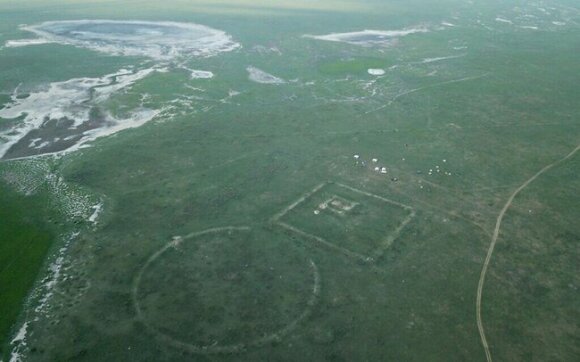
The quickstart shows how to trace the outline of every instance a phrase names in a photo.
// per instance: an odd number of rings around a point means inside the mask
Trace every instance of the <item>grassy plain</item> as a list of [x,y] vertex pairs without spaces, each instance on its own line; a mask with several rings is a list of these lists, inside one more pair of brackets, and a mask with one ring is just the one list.
[[[16,195],[4,185],[0,185],[0,241],[0,300],[0,337],[8,339],[10,330],[14,326],[17,317],[22,310],[23,303],[37,277],[55,237],[54,227],[48,221],[50,213],[47,209],[46,198],[41,196],[31,197]],[[4,350],[5,343],[0,346],[0,356]]]
[[[460,1],[432,2],[416,10],[400,1],[368,14],[321,11],[267,9],[269,14],[247,8],[241,13],[196,12],[187,6],[161,9],[153,4],[123,11],[104,3],[11,11],[0,23],[1,40],[21,38],[18,23],[92,17],[193,21],[228,31],[245,48],[208,59],[191,59],[187,66],[216,73],[212,80],[192,79],[182,68],[154,74],[101,105],[116,115],[148,93],[147,107],[175,106],[171,113],[150,124],[96,141],[92,147],[63,157],[52,167],[66,182],[106,200],[97,225],[84,222],[68,231],[81,231],[66,252],[69,277],[58,282],[47,313],[31,324],[25,352],[28,360],[199,360],[218,361],[297,360],[320,361],[385,360],[417,361],[485,360],[475,317],[476,289],[497,216],[510,194],[530,176],[575,148],[580,134],[578,94],[577,25],[561,28],[553,24],[539,32],[511,27],[493,20],[514,7],[495,2],[482,4],[476,9]],[[484,289],[483,315],[492,354],[497,360],[572,360],[578,353],[578,313],[574,308],[579,282],[575,273],[578,256],[578,161],[575,157],[542,176],[519,195],[507,213]],[[327,180],[409,206],[415,215],[379,257],[370,264],[320,245],[301,234],[277,224],[272,218]],[[408,213],[403,209],[333,186],[292,209],[280,220],[344,248],[365,254],[377,250],[379,238],[392,233]],[[0,98],[4,103],[19,82],[26,92],[47,82],[107,74],[131,64],[150,65],[147,60],[105,56],[84,49],[54,45],[0,50]],[[424,23],[437,30],[401,39],[395,47],[384,50],[312,40],[301,35],[365,29],[395,29]],[[49,237],[41,207],[23,207],[38,200],[4,193],[10,206],[1,210],[8,218],[0,220],[14,241],[22,228]],[[176,237],[218,227],[252,227],[252,237],[190,238],[149,265],[147,261]],[[257,346],[248,342],[290,324],[307,304],[312,281],[308,260],[314,261],[320,276],[320,291],[308,314],[280,338]],[[359,203],[353,218],[312,213],[319,204],[335,196]],[[207,355],[175,341],[196,345],[248,343],[242,353]],[[252,65],[289,81],[276,86],[249,82],[245,68]],[[43,261],[40,245],[22,278],[33,281]],[[391,68],[382,79],[367,74],[366,68]],[[26,160],[0,164],[0,176],[20,161],[26,174]],[[282,54],[256,52],[255,45],[277,48]],[[387,175],[375,172],[372,157],[389,170]],[[147,312],[140,316],[135,305],[136,293]],[[143,285],[135,292],[136,278],[143,269]],[[18,247],[0,257],[16,259]],[[148,328],[147,324],[158,326],[169,339]],[[430,63],[424,60],[447,56],[455,58]],[[12,303],[11,322],[21,306]],[[443,20],[457,23],[455,27],[441,27]],[[22,284],[19,299],[27,293]]]

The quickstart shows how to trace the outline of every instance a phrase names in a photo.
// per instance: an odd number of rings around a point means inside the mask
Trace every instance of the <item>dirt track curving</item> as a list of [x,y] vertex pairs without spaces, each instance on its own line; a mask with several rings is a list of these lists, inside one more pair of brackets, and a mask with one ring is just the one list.
[[492,357],[490,352],[483,325],[481,314],[481,309],[483,289],[485,278],[492,255],[498,238],[501,225],[503,218],[517,195],[525,188],[541,175],[553,167],[570,158],[580,149],[580,144],[576,148],[564,157],[544,167],[521,185],[512,193],[497,217],[496,223],[492,238],[488,250],[487,255],[482,268],[479,280],[477,292],[476,307],[476,312],[477,324],[481,340],[486,356],[488,362],[492,362]]

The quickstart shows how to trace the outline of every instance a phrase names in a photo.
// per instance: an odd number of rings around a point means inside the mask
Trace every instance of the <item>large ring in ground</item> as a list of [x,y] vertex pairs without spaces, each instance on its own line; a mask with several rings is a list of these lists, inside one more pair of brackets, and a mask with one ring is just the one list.
[[316,264],[304,256],[292,242],[275,238],[266,230],[243,227],[221,227],[175,238],[151,256],[139,271],[134,281],[132,296],[137,318],[156,339],[171,346],[196,354],[237,353],[252,347],[258,347],[280,340],[294,330],[298,324],[309,316],[318,298],[320,287],[320,278]]

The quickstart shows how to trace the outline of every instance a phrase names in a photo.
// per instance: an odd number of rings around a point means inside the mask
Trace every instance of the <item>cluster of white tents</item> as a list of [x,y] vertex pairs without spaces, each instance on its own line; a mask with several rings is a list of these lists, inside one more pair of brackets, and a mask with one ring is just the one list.
[[[382,167],[377,165],[377,166],[374,167],[374,171],[379,172],[383,174],[387,174],[388,172],[386,167],[382,166]],[[352,157],[358,162],[360,158],[360,155],[356,154]],[[376,158],[372,158],[372,160],[371,160],[373,164],[377,164],[379,160]],[[362,161],[363,163],[364,166],[364,161]]]
[[[372,158],[371,161],[374,165],[373,170],[376,172],[383,174],[387,174],[388,172],[387,168],[383,166],[378,165],[379,161],[378,158]],[[450,176],[453,174],[449,171],[444,171],[438,164],[433,168],[429,169],[428,173],[429,177],[435,173],[442,173],[448,176]],[[365,161],[360,158],[362,157],[358,154],[354,154],[353,157],[358,165],[359,161],[364,167],[366,165]],[[443,159],[442,162],[447,164],[447,160]],[[396,177],[391,180],[398,180]],[[416,172],[421,173],[421,170]],[[404,161],[406,158],[401,159]],[[420,188],[423,188],[422,184]]]

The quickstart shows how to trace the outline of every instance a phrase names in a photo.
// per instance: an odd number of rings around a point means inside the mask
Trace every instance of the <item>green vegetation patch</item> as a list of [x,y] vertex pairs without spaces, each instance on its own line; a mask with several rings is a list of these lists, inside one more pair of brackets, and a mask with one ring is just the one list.
[[11,100],[10,95],[6,94],[0,94],[0,109],[1,109]]
[[[35,280],[42,264],[54,238],[54,233],[44,219],[44,206],[43,198],[38,196],[17,196],[0,184],[0,238],[0,338],[3,342],[0,347],[5,346],[4,339],[8,338],[8,333],[15,322],[21,310],[22,304]],[[0,356],[3,352],[0,348]]]
[[386,59],[367,57],[359,58],[345,60],[341,60],[323,63],[319,65],[320,72],[331,75],[352,74],[357,74],[366,73],[369,68],[386,68],[394,64],[390,60]]

